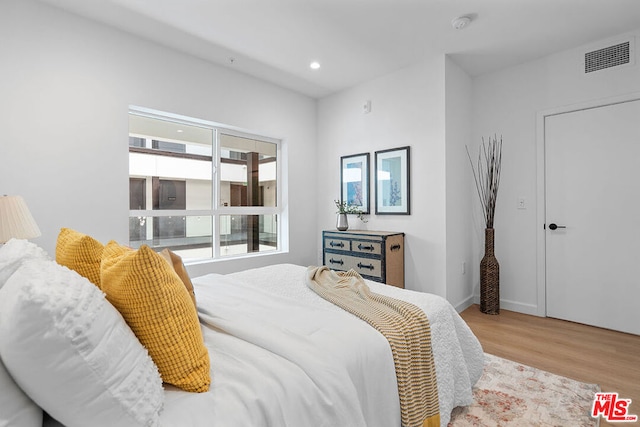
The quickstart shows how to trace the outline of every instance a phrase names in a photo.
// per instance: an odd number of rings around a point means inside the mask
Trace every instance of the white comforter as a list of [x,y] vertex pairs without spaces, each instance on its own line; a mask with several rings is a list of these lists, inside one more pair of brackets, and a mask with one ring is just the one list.
[[[306,287],[304,279],[306,267],[291,265],[278,265],[227,275],[212,274],[193,279],[204,337],[211,356],[212,385],[209,392],[200,394],[188,393],[168,388],[161,420],[163,426],[220,427],[392,427],[400,426],[400,412],[393,358],[386,339],[366,323],[321,298]],[[410,291],[367,281],[373,291],[412,302],[424,309],[431,323],[433,348],[437,377],[442,426],[447,426],[452,408],[472,403],[472,387],[482,374],[483,353],[479,343],[468,327],[446,300],[433,295]]]

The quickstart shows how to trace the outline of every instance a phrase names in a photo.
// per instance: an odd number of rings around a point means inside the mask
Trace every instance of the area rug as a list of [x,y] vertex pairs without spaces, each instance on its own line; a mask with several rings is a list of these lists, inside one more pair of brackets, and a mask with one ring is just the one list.
[[594,396],[600,389],[599,385],[583,383],[485,353],[485,365],[483,374],[474,388],[474,402],[471,406],[454,409],[449,427],[488,426],[496,427],[519,426],[554,426],[589,427],[598,426],[598,420],[590,417]]

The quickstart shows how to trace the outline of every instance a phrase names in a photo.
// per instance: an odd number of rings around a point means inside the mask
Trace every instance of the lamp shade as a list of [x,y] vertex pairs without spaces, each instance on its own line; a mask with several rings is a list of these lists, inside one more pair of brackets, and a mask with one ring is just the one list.
[[41,233],[26,204],[23,198],[19,196],[0,196],[0,243],[4,243],[12,238],[27,239],[38,237]]

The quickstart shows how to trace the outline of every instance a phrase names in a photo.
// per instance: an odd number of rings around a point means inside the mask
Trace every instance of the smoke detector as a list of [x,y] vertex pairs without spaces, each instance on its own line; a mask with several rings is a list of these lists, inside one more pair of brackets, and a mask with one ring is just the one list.
[[468,26],[471,22],[471,17],[467,16],[459,16],[461,17],[454,18],[451,22],[453,28],[457,30],[461,30]]

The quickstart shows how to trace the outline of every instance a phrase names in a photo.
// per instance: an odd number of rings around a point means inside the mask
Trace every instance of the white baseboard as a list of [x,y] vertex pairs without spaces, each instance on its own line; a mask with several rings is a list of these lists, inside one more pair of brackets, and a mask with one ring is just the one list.
[[517,302],[500,299],[500,307],[506,310],[508,310],[531,315],[539,316],[538,309],[537,305],[532,304],[528,304]]
[[[500,299],[500,308],[503,309],[520,313],[543,317],[538,313],[538,309],[537,305],[531,304],[521,303],[519,302]],[[480,299],[479,295],[473,295],[473,303],[480,304]]]
[[459,313],[460,313],[469,307],[474,304],[474,296],[469,296],[469,297],[454,306],[455,310]]

